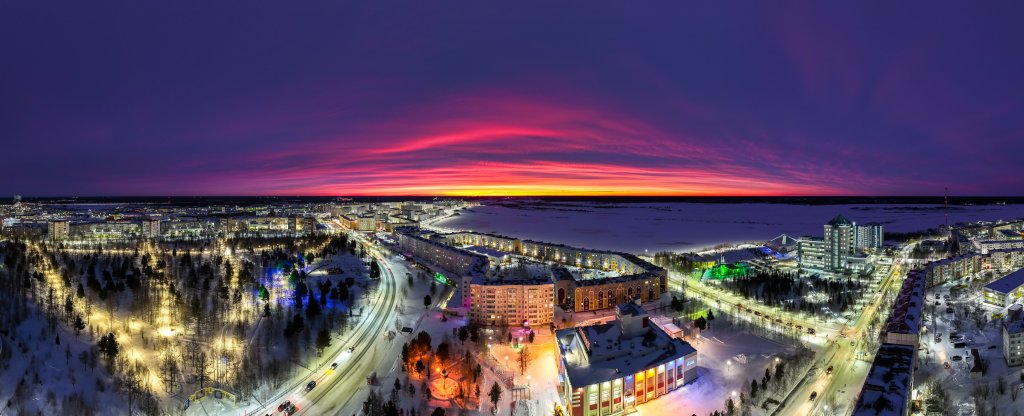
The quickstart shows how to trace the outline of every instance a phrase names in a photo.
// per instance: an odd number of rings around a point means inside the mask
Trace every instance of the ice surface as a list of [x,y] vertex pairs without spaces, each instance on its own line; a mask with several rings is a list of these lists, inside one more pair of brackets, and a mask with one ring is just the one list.
[[[805,235],[822,236],[824,224],[839,213],[858,223],[877,222],[884,224],[886,232],[908,232],[936,228],[945,222],[945,209],[940,205],[870,205],[822,205],[698,203],[625,203],[532,201],[528,203],[509,203],[485,205],[461,211],[459,215],[437,222],[436,227],[478,231],[591,248],[651,254],[658,251],[687,251],[724,243],[768,240],[784,233],[797,237]],[[1024,218],[1024,205],[949,206],[949,223]]]

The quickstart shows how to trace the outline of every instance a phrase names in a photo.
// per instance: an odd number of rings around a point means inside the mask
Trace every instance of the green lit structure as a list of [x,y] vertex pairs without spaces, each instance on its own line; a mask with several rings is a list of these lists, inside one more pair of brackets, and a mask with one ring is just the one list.
[[705,279],[723,280],[746,276],[749,272],[749,266],[743,263],[736,263],[732,264],[720,264],[706,270],[703,277]]
[[455,283],[448,278],[444,275],[440,273],[435,273],[434,278],[436,282],[437,282],[443,285],[448,285],[454,287],[456,286]]

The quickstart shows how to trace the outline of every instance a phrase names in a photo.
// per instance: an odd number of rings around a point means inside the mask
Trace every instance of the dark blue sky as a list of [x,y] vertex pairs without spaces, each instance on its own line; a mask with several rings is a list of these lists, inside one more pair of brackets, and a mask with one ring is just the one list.
[[5,165],[0,195],[387,194],[895,194],[931,194],[1024,195],[1024,3],[1016,2],[675,2],[363,2],[131,2],[0,2],[0,131]]

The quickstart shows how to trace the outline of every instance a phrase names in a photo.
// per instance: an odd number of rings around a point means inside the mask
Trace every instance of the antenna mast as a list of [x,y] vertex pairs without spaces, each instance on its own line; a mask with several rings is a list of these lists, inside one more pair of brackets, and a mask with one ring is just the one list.
[[948,187],[944,187],[944,219],[947,230],[949,229],[948,218]]

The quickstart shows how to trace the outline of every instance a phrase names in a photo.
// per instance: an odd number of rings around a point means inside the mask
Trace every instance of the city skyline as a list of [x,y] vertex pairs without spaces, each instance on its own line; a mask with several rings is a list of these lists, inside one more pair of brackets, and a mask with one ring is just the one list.
[[63,4],[51,8],[25,2],[0,5],[7,82],[0,92],[0,122],[10,175],[0,183],[1,194],[43,195],[926,195],[1016,195],[1024,186],[1005,172],[1021,168],[1024,58],[1018,52],[1020,4],[1002,3],[978,7],[958,3],[826,5],[812,3],[779,5],[609,4],[474,4],[435,2],[393,10],[330,2],[307,8],[264,8],[186,3],[125,7],[117,3]]

